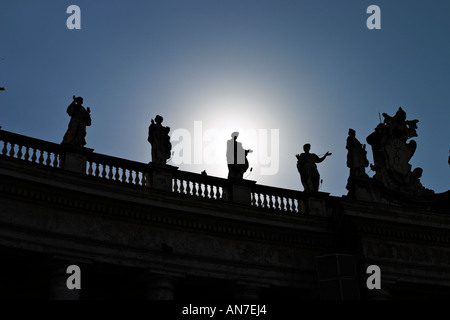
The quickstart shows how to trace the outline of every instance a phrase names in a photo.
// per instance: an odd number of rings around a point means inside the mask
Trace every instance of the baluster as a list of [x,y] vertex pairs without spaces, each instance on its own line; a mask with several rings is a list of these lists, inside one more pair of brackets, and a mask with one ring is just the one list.
[[46,161],[45,161],[47,166],[50,166],[51,164],[51,154],[48,150],[46,153]]
[[106,168],[107,167],[104,163],[102,166],[102,171],[101,176],[102,178],[106,178],[107,175]]
[[44,163],[44,159],[43,155],[44,151],[40,150],[40,155],[38,160],[39,162],[39,164],[43,164]]
[[93,175],[93,171],[92,167],[93,163],[91,160],[89,163],[88,161],[88,175],[91,176]]
[[99,177],[100,173],[100,163],[96,163],[95,174],[94,172],[95,177]]
[[56,153],[54,153],[53,166],[53,167],[57,168],[58,166],[58,154]]
[[292,199],[292,211],[293,213],[297,213],[298,212],[297,205],[296,206],[297,202],[296,199]]
[[279,210],[280,208],[280,201],[279,203],[280,197],[275,195],[274,208],[275,210]]
[[15,155],[15,149],[14,151],[15,147],[15,144],[13,143],[11,143],[11,146],[9,156],[13,158]]
[[136,185],[140,185],[140,172],[138,171],[136,171],[136,174],[134,182]]
[[108,171],[107,176],[109,180],[112,180],[113,178],[113,166],[109,165],[108,167]]
[[216,199],[222,199],[223,195],[223,189],[219,186],[217,186],[216,189],[217,193],[216,191]]
[[197,194],[197,187],[195,182],[191,182],[191,191],[192,195],[196,196]]
[[192,195],[195,196],[196,196],[197,191],[196,190],[196,183],[194,182],[192,182],[193,186],[192,191]]
[[281,205],[280,210],[284,212],[285,210],[286,212],[285,207],[285,199],[287,203],[287,199],[285,197],[281,197]]
[[18,149],[17,158],[20,159],[21,159],[23,154],[22,153],[22,145],[18,145]]
[[191,191],[192,191],[190,184],[190,181],[186,180],[187,187],[186,189],[186,193],[187,195],[191,195]]
[[31,162],[34,163],[37,161],[37,152],[36,148],[33,148],[33,153],[31,158]]
[[119,172],[119,167],[115,167],[115,181],[119,181],[120,177]]
[[262,198],[260,193],[257,193],[257,198],[258,198],[257,202],[257,206],[260,208],[262,208]]
[[180,183],[179,188],[179,192],[180,194],[184,194],[185,190],[184,184],[184,180],[182,179],[179,180]]
[[133,183],[133,172],[135,171],[131,170],[127,170],[129,171],[128,183],[131,184]]
[[269,199],[268,205],[269,209],[274,209],[273,195],[272,197],[272,195],[268,195]]
[[206,197],[206,191],[207,185],[202,183],[199,183],[200,192],[200,196],[202,197]]
[[198,194],[198,184],[197,182],[193,182],[194,186],[193,193],[194,196],[197,196]]
[[286,210],[287,212],[291,212],[290,205],[290,204],[291,199],[290,198],[286,198]]
[[255,197],[255,193],[251,192],[251,205],[254,206],[255,206],[256,202]]
[[25,155],[24,154],[24,159],[25,161],[29,161],[29,156],[30,158],[29,152],[29,148],[27,145]]
[[122,168],[122,182],[126,182],[127,177],[126,172],[127,170],[124,168]]
[[2,155],[6,156],[7,154],[7,148],[8,142],[4,141],[4,148],[2,150]]

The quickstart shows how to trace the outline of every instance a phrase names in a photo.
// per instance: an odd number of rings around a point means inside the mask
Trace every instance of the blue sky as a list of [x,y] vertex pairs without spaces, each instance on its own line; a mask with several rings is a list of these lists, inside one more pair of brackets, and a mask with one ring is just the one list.
[[[363,143],[379,122],[378,112],[393,115],[400,106],[406,111],[408,119],[419,119],[416,153],[409,163],[424,170],[421,181],[425,187],[441,192],[449,190],[450,167],[447,162],[450,146],[450,1],[434,0],[429,1],[297,0],[191,0],[176,1],[110,0],[80,1],[1,0],[0,8],[0,86],[7,89],[0,92],[0,125],[6,130],[58,143],[62,142],[69,120],[66,110],[74,95],[83,96],[85,106],[91,107],[93,124],[87,130],[87,146],[97,152],[142,162],[150,162],[152,152],[146,137],[150,120],[160,113],[171,130],[185,129],[194,136],[194,121],[202,121],[202,130],[215,129],[229,136],[228,129],[255,130],[279,130],[279,171],[273,175],[262,175],[258,154],[249,155],[249,160],[254,170],[247,178],[262,184],[303,190],[296,168],[295,154],[300,153],[305,142],[312,145],[311,152],[321,155],[328,151],[333,154],[318,166],[323,182],[320,190],[338,196],[346,194],[345,186],[348,175],[345,146],[348,128],[356,129],[357,138]],[[200,172],[205,169],[211,175],[226,177],[226,165],[204,164],[177,164],[182,170]],[[366,8],[373,3],[381,8],[381,30],[368,30]],[[68,5],[78,5],[81,10],[81,30],[67,30]],[[254,137],[240,135],[245,148],[258,149]],[[372,162],[371,149],[368,145],[368,159]]]

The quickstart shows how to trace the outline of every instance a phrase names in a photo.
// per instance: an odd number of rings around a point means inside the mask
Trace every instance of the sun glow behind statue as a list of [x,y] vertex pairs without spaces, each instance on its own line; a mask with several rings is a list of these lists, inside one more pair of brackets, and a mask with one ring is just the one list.
[[226,158],[226,145],[233,132],[239,132],[238,142],[241,142],[244,148],[254,151],[248,155],[250,166],[244,176],[249,179],[254,178],[259,175],[274,175],[278,172],[279,160],[279,128],[270,128],[266,115],[258,110],[268,110],[266,106],[255,97],[232,96],[213,97],[205,100],[197,105],[199,112],[190,129],[182,128],[175,129],[172,133],[173,156],[171,160],[172,164],[189,171],[205,171],[210,175],[221,177],[227,177],[228,173]]

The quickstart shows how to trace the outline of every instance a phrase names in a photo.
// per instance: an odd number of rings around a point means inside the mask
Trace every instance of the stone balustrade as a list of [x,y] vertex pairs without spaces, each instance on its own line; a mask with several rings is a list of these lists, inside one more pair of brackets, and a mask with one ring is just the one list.
[[30,163],[78,173],[115,183],[124,184],[142,188],[147,188],[174,193],[180,196],[212,201],[226,201],[248,206],[266,211],[289,214],[301,214],[306,213],[311,195],[300,191],[259,185],[255,181],[243,180],[230,180],[222,178],[178,170],[178,168],[172,166],[138,162],[96,153],[92,149],[75,147],[53,143],[0,130],[0,156],[19,160]]

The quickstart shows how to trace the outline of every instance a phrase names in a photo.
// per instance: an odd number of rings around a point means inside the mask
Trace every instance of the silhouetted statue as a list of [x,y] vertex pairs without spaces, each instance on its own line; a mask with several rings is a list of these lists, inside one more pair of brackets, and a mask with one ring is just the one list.
[[152,162],[160,164],[166,164],[167,160],[171,158],[171,150],[172,146],[170,140],[169,132],[171,127],[166,127],[162,126],[163,118],[159,115],[157,115],[154,121],[152,118],[149,128],[148,140],[152,147]]
[[400,107],[393,117],[383,113],[384,121],[378,125],[373,133],[368,136],[366,140],[372,147],[374,162],[371,168],[375,173],[374,178],[382,183],[387,187],[391,189],[414,195],[433,194],[433,191],[425,188],[420,184],[419,179],[422,173],[422,169],[418,168],[411,172],[411,166],[409,162],[416,149],[417,145],[414,140],[408,141],[411,137],[418,137],[416,132],[418,120],[406,120],[406,112]]
[[228,174],[228,179],[243,179],[243,174],[247,171],[249,167],[249,163],[247,157],[248,153],[254,152],[250,149],[246,150],[242,147],[242,143],[236,141],[237,140],[239,133],[234,131],[231,135],[232,139],[227,141],[227,161],[229,173]]
[[356,137],[356,133],[354,129],[349,129],[348,135],[346,143],[346,149],[348,150],[347,157],[347,165],[350,169],[350,176],[353,177],[369,177],[365,172],[365,168],[369,166],[369,161],[367,160],[367,156],[366,145],[361,144]]
[[317,168],[316,164],[321,162],[328,156],[332,154],[328,151],[324,156],[320,158],[316,154],[310,153],[311,144],[305,144],[303,147],[304,153],[296,155],[297,160],[297,168],[299,172],[304,189],[304,191],[313,191],[317,192],[319,189],[320,179],[320,175]]
[[86,144],[85,136],[86,138],[86,127],[91,125],[90,108],[85,109],[82,104],[83,104],[83,98],[73,96],[73,100],[71,104],[67,107],[67,112],[71,118],[69,123],[68,128],[63,139],[63,144],[71,145],[79,147],[84,147]]

